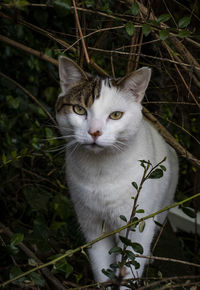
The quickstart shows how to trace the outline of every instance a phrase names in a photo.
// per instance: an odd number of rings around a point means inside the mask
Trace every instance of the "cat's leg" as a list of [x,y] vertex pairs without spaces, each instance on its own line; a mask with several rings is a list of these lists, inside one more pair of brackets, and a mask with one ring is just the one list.
[[95,280],[95,281],[99,282],[103,282],[109,279],[108,278],[105,274],[103,274],[102,269],[108,270],[106,269],[110,268],[110,264],[114,263],[115,259],[115,257],[114,256],[109,254],[109,250],[113,247],[113,241],[112,237],[108,237],[108,238],[102,240],[96,243],[89,249],[88,248],[89,259],[90,257],[90,262],[93,272]]
[[[143,255],[146,256],[151,256],[151,245],[154,235],[156,231],[156,227],[157,227],[153,220],[146,220],[146,225],[143,232],[139,232],[137,228],[135,232],[131,231],[129,232],[128,239],[130,239],[132,243],[139,243],[143,248]],[[123,271],[124,275],[124,279],[138,278],[142,277],[142,275],[144,271],[145,265],[149,263],[150,260],[145,258],[138,258],[134,259],[141,265],[138,269],[135,269],[134,265],[131,265],[131,269],[130,267],[124,267]],[[118,241],[118,246],[122,248],[123,250],[123,244],[119,239]],[[127,250],[129,250],[135,254],[137,254],[133,249],[132,247],[127,247]],[[120,233],[121,237],[126,235],[126,231],[124,231]],[[117,261],[121,261],[121,255],[117,255]],[[127,289],[125,288],[121,287],[119,288],[122,289]]]
[[[115,259],[114,255],[111,255],[108,253],[110,249],[114,246],[114,241],[113,237],[108,237],[94,244],[89,248],[88,249],[89,258],[91,267],[94,275],[95,281],[99,282],[103,282],[109,279],[108,278],[105,274],[102,273],[102,269],[106,269],[110,268],[110,264],[114,263]],[[89,242],[96,239],[104,234],[102,228],[102,219],[101,219],[93,213],[88,212],[87,210],[87,215],[81,216],[80,212],[78,215],[79,222],[83,233],[87,242]]]

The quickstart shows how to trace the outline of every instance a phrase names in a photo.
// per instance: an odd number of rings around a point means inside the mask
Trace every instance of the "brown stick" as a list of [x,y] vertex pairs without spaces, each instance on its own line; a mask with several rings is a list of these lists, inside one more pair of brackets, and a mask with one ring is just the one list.
[[58,66],[58,61],[53,58],[52,58],[41,52],[26,46],[20,43],[10,39],[2,35],[0,35],[0,41],[4,42],[12,46],[16,47],[41,59],[53,64],[54,65]]
[[85,43],[84,37],[82,31],[80,24],[80,23],[77,10],[76,4],[75,0],[73,0],[73,3],[75,15],[76,21],[78,28],[82,43],[83,48],[87,63],[89,64],[90,62],[90,60],[87,50]]
[[164,138],[168,144],[169,143],[180,155],[181,156],[185,158],[191,163],[195,166],[199,167],[200,169],[200,160],[199,160],[196,158],[181,145],[177,142],[175,138],[171,135],[159,121],[145,108],[143,108],[143,112],[145,116],[146,117],[154,124],[156,128]]
[[53,123],[57,128],[57,124],[53,117],[51,115],[41,103],[27,90],[17,82],[8,76],[1,72],[0,71],[0,76],[8,80],[18,87],[27,95],[43,110]]

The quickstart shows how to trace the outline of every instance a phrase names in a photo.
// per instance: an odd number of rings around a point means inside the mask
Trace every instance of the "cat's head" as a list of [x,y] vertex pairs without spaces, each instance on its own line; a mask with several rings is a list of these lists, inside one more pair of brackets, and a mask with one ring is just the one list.
[[142,118],[142,109],[141,102],[143,98],[151,76],[151,69],[144,67],[132,73],[117,83],[114,79],[87,76],[80,68],[65,57],[59,57],[59,72],[61,87],[61,92],[58,98],[56,106],[56,115],[60,130],[65,138],[69,147],[78,146],[95,152],[99,152],[103,150],[122,150],[134,137],[139,129]]

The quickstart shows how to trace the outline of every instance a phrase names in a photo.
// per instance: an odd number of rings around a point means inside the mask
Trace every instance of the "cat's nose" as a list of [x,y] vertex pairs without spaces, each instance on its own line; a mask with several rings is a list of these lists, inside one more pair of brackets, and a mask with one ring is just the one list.
[[88,131],[88,132],[93,138],[95,140],[100,136],[102,135],[102,132],[98,130],[93,132],[92,131]]

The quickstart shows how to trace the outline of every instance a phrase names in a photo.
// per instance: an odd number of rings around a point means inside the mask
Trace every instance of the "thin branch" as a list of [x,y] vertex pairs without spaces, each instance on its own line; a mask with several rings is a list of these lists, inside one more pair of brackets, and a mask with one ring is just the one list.
[[37,98],[36,98],[27,90],[17,82],[8,76],[1,72],[0,71],[0,76],[8,80],[14,84],[14,85],[18,87],[27,95],[43,110],[53,123],[53,124],[57,126],[57,124],[55,120],[52,116],[43,105],[39,102]]
[[[65,290],[66,289],[60,282],[57,278],[53,276],[51,272],[47,269],[41,269],[42,272],[45,277],[54,285],[55,289]],[[37,261],[37,264],[42,264],[42,261],[28,248],[22,243],[21,243],[18,245],[21,250],[29,257],[35,260],[36,263]],[[3,224],[0,221],[0,227],[3,232],[10,238],[14,235],[13,234],[11,230]]]
[[[64,47],[67,48],[70,46],[67,42],[60,39],[56,37],[51,33],[37,26],[25,21],[22,19],[18,18],[17,21],[19,23],[28,28],[49,38],[55,41]],[[0,16],[13,22],[14,21],[13,18],[5,14],[0,11]],[[75,53],[77,51],[73,48],[70,49]]]
[[[182,74],[176,64],[175,62],[174,64],[176,69],[178,73],[186,88],[199,108],[200,108],[200,105],[196,99],[190,88],[186,82]],[[172,60],[174,60],[173,54],[171,49],[166,43],[164,44]],[[191,68],[195,68],[197,67],[192,65],[191,64]],[[193,63],[192,60],[191,63]],[[182,53],[184,52],[183,50]],[[196,65],[196,63],[194,64]]]
[[154,256],[150,256],[135,254],[135,256],[139,258],[143,258],[151,260],[151,259],[154,260],[163,261],[176,263],[183,264],[195,267],[200,268],[200,264],[192,263],[190,262],[177,259],[162,257]]
[[20,43],[10,39],[2,35],[0,35],[0,41],[1,41],[10,45],[14,47],[16,47],[41,59],[53,64],[53,65],[58,66],[58,61],[56,59],[52,58],[41,52],[26,46]]
[[199,140],[186,129],[182,126],[181,126],[174,122],[169,119],[170,118],[163,117],[159,114],[155,113],[153,114],[157,116],[160,118],[161,118],[169,123],[170,123],[174,126],[175,126],[180,129],[187,134],[193,139],[200,145],[200,140]]
[[[164,282],[172,281],[183,280],[200,279],[200,275],[187,275],[185,276],[181,276],[167,277],[160,279],[159,277],[159,281],[154,281],[156,282],[151,283],[148,285],[146,285],[142,287],[138,288],[138,290],[144,290],[149,288],[154,287],[160,284]],[[152,288],[154,289],[156,288]],[[151,281],[151,278],[150,279]]]
[[167,143],[169,143],[180,155],[181,156],[185,158],[189,161],[195,166],[199,167],[200,169],[200,160],[199,160],[196,158],[182,146],[177,142],[177,141],[154,116],[145,108],[143,108],[143,112],[146,117],[153,123],[162,136],[163,136]]
[[90,62],[90,60],[87,50],[84,39],[82,31],[80,24],[79,18],[78,16],[76,4],[75,0],[72,0],[73,2],[74,9],[76,22],[78,27],[79,32],[81,39],[83,48],[87,63],[89,64]]
[[[195,69],[200,71],[200,66],[196,66],[181,62],[177,61],[167,58],[158,57],[150,55],[143,54],[139,53],[131,53],[132,54],[130,55],[140,56],[145,58],[149,58],[153,59],[167,62],[180,65],[182,66],[195,68]],[[130,52],[124,52],[116,50],[109,50],[97,48],[91,47],[89,47],[87,48],[93,51],[96,51],[105,53],[109,53],[109,54],[113,53],[123,55],[129,55],[130,53]]]
[[[76,53],[77,52],[75,48],[69,45],[67,42],[57,38],[58,37],[53,36],[50,32],[45,31],[45,30],[38,27],[23,20],[19,19],[18,18],[18,23],[19,23],[30,29],[39,33],[57,42],[65,48],[68,49],[68,48],[74,53]],[[94,60],[90,60],[90,65],[100,74],[105,76],[109,76],[109,74],[98,65]],[[5,14],[0,11],[0,16],[4,17],[5,18],[11,20],[9,21],[13,21],[12,17],[9,16]],[[19,48],[23,49],[22,46]]]

